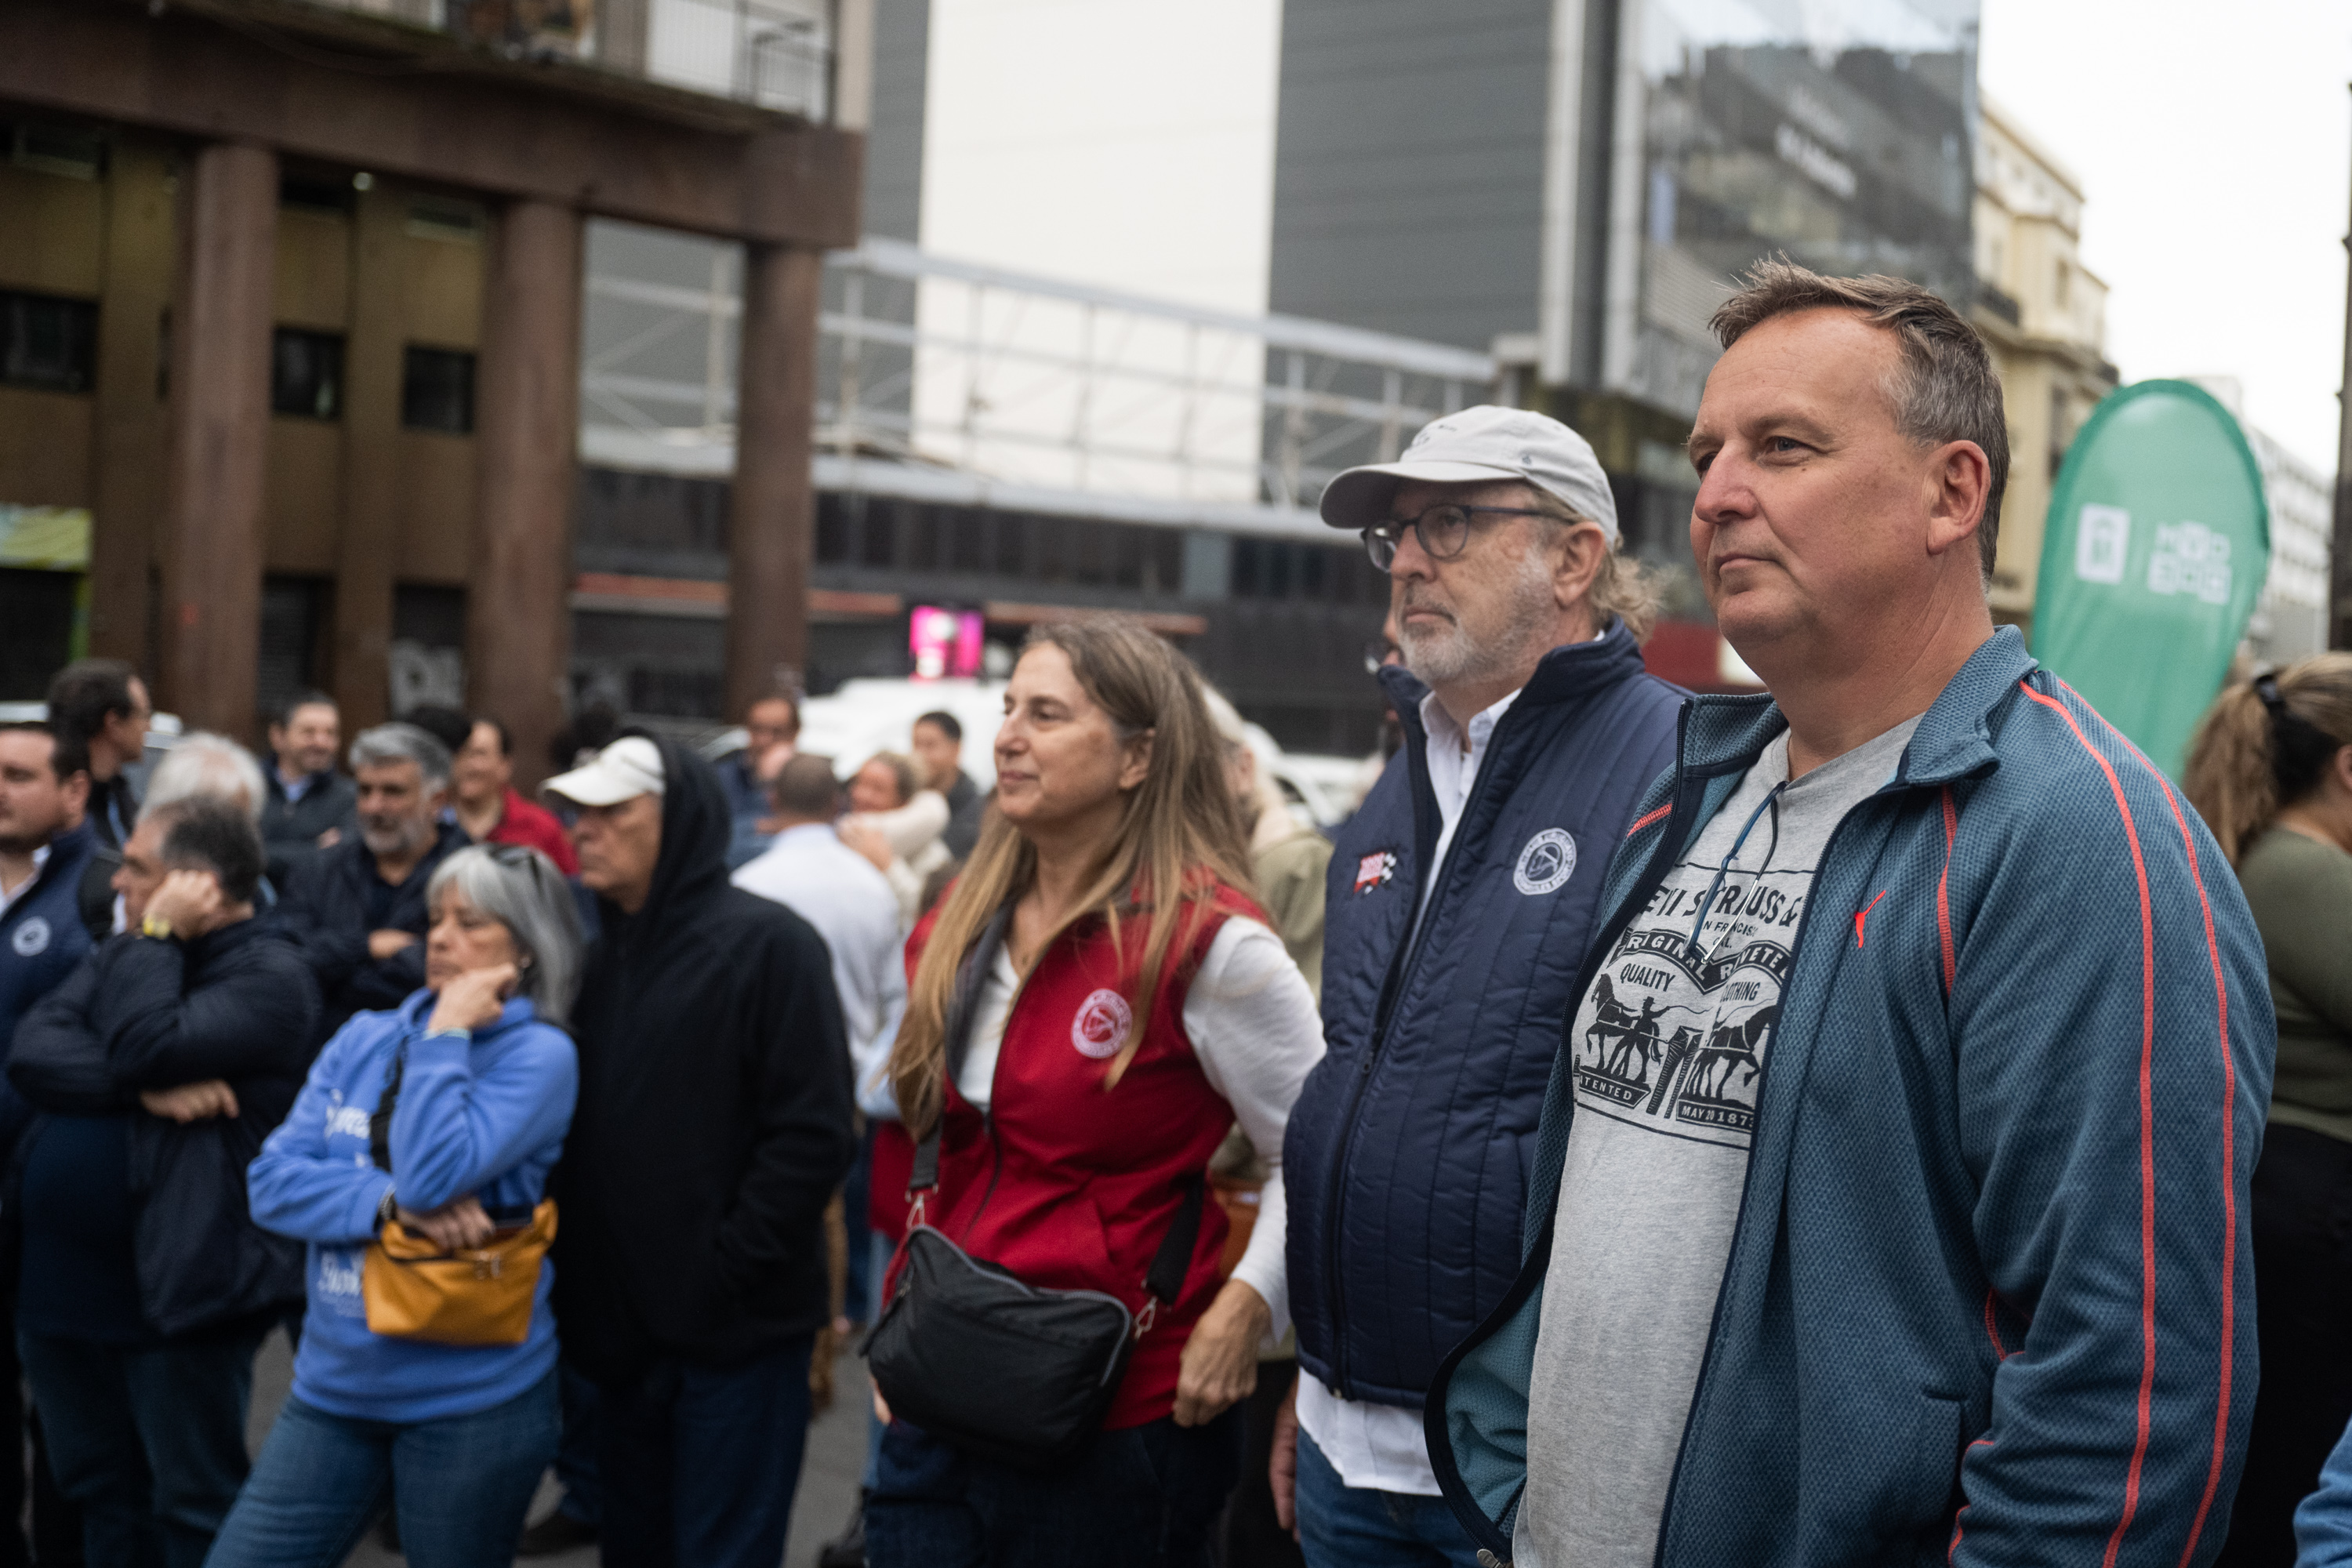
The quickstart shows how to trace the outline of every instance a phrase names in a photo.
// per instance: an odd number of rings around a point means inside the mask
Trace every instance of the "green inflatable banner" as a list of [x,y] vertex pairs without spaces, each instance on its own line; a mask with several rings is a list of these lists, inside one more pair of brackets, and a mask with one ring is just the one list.
[[2053,486],[2036,591],[2032,652],[2176,780],[2196,722],[2221,688],[2268,572],[2269,514],[2259,466],[2234,416],[2201,387],[2181,381],[2154,380],[2118,389],[2103,400],[2076,437]]

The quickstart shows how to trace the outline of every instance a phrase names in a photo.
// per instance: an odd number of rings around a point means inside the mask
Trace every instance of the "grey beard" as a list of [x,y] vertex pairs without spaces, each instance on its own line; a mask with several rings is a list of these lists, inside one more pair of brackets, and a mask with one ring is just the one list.
[[1400,642],[1407,669],[1426,685],[1435,687],[1491,676],[1523,665],[1533,644],[1537,656],[1549,649],[1557,622],[1557,607],[1552,600],[1552,570],[1540,552],[1530,551],[1521,557],[1517,579],[1510,585],[1508,601],[1501,607],[1500,622],[1484,637],[1475,635],[1457,616],[1442,633],[1412,633],[1400,625]]
[[362,837],[371,854],[377,857],[397,856],[415,850],[429,841],[430,826],[418,827],[413,825],[392,832],[379,833],[362,826]]

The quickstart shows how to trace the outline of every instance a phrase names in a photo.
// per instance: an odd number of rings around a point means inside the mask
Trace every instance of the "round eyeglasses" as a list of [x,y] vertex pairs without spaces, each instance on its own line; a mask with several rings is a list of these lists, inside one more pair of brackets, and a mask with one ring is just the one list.
[[1361,535],[1370,562],[1383,573],[1391,570],[1406,529],[1414,531],[1422,550],[1431,560],[1443,561],[1457,558],[1466,548],[1475,514],[1549,517],[1556,514],[1536,509],[1448,504],[1428,508],[1413,519],[1391,518],[1363,530]]

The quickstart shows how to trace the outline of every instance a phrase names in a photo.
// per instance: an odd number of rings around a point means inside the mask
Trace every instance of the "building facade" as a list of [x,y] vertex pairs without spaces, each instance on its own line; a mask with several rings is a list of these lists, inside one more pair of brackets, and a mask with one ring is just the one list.
[[1980,132],[1976,169],[1975,252],[1979,286],[1972,319],[1990,347],[2002,384],[2011,457],[1990,598],[2000,618],[2030,626],[2052,487],[2067,449],[2095,405],[2117,385],[2117,371],[2104,356],[2106,285],[2080,263],[2078,249],[2084,195],[2078,180],[2008,112],[1990,100],[1980,100]]
[[1707,320],[1748,266],[1775,253],[1831,274],[1899,273],[1966,305],[1976,297],[1971,228],[1977,110],[1974,0],[1895,0],[1874,7],[1718,7],[1689,0],[1465,0],[1438,16],[1410,0],[1290,0],[1285,5],[1270,308],[1484,348],[1511,366],[1523,400],[1543,405],[1591,437],[1610,475],[1628,547],[1665,578],[1670,617],[1648,649],[1654,669],[1694,687],[1741,686],[1752,679],[1717,637],[1688,564],[1687,520],[1697,484],[1680,451],[1717,348]]
[[744,310],[740,425],[755,432],[730,491],[729,572],[749,613],[724,621],[726,679],[744,692],[805,661],[805,565],[814,515],[808,465],[822,254],[856,240],[869,68],[865,7],[641,0],[604,6],[595,30],[540,22],[590,14],[487,0],[385,0],[339,6],[250,0],[196,9],[27,0],[0,12],[0,110],[10,142],[0,181],[0,595],[5,697],[37,696],[48,670],[78,651],[131,658],[186,722],[250,737],[274,699],[302,684],[331,689],[357,725],[458,680],[465,701],[511,724],[526,771],[539,770],[567,701],[584,226],[602,216],[704,236],[739,247]]

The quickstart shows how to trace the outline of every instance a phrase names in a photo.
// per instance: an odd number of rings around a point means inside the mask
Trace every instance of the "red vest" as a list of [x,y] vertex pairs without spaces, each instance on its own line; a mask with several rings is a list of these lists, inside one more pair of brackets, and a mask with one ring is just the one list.
[[[992,1119],[985,1119],[949,1084],[939,1189],[927,1200],[926,1219],[975,1257],[1001,1265],[1035,1287],[1103,1290],[1139,1312],[1149,1299],[1143,1279],[1179,1209],[1188,1180],[1199,1180],[1234,1119],[1229,1104],[1206,1080],[1181,1022],[1185,994],[1220,927],[1232,915],[1265,919],[1247,897],[1221,885],[1188,943],[1180,931],[1134,1057],[1115,1088],[1105,1089],[1108,1068],[1126,1036],[1150,920],[1127,918],[1117,945],[1101,917],[1078,921],[1049,948],[1014,996],[991,1090]],[[1110,1429],[1141,1425],[1171,1414],[1184,1342],[1221,1287],[1220,1263],[1228,1225],[1218,1205],[1207,1202],[1181,1292],[1140,1340],[1104,1425]],[[911,1142],[893,1124],[875,1152],[872,1208],[885,1234],[903,1234]],[[933,925],[927,918],[908,944],[911,971]]]

